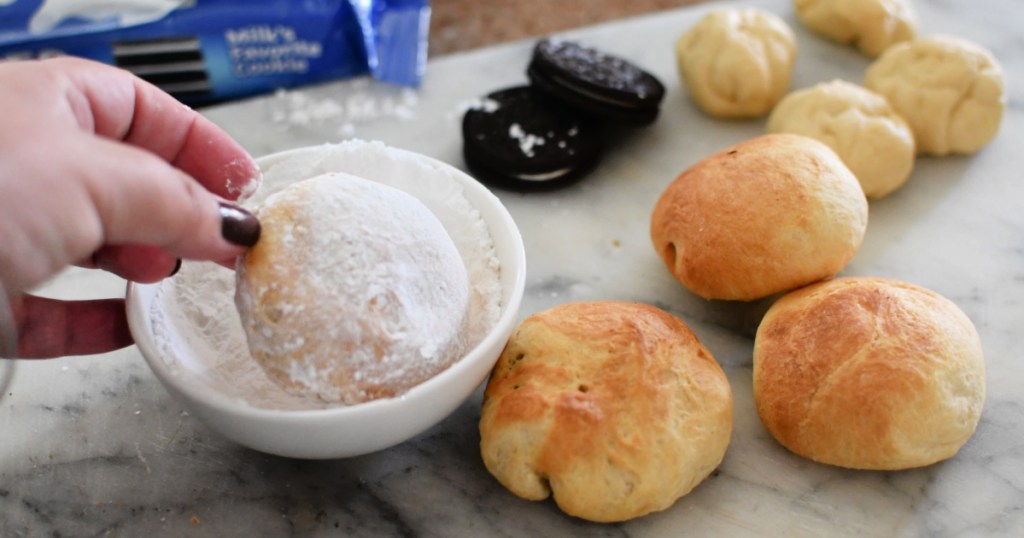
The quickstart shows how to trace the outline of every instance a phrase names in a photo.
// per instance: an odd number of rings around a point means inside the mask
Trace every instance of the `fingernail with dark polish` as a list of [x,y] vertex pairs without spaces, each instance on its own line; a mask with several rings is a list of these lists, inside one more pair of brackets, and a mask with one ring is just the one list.
[[244,209],[235,205],[223,202],[219,202],[222,225],[222,235],[224,239],[237,245],[248,247],[255,245],[260,235],[260,223],[256,217]]
[[174,266],[168,277],[172,277],[177,274],[180,270],[182,266],[182,260],[181,258],[177,258]]

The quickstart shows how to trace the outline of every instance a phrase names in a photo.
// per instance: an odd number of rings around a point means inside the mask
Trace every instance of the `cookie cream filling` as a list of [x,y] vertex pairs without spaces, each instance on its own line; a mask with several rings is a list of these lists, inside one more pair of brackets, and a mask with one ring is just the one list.
[[529,181],[545,181],[558,178],[566,175],[573,171],[573,168],[562,168],[551,172],[535,174],[520,174],[516,175],[517,180],[518,179]]

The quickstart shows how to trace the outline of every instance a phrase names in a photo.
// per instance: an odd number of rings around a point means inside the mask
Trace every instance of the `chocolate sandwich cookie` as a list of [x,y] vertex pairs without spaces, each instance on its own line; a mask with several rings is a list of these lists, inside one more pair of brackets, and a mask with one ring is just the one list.
[[665,91],[663,84],[654,76],[628,61],[570,41],[545,39],[538,42],[534,49],[527,73],[534,86],[569,106],[607,121],[628,125],[641,126],[650,124],[656,119]]
[[480,181],[502,188],[523,191],[559,188],[577,180],[596,166],[601,156],[601,142],[598,127],[586,118],[560,105],[529,86],[519,86],[496,91],[486,96],[479,105],[467,111],[463,118],[464,158],[469,169]]

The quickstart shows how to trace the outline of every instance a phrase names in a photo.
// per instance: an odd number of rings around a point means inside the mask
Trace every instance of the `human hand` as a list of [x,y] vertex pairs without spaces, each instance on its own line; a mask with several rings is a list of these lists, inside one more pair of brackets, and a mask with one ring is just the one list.
[[17,356],[27,358],[100,353],[132,344],[122,300],[59,301],[23,294],[71,264],[108,270],[134,282],[155,282],[175,272],[182,257],[230,263],[259,237],[259,223],[252,215],[222,200],[235,200],[255,189],[261,176],[253,159],[220,128],[160,90],[125,71],[87,60],[63,58],[41,61],[0,63],[0,104],[6,115],[0,126],[0,290],[8,297],[19,337]]

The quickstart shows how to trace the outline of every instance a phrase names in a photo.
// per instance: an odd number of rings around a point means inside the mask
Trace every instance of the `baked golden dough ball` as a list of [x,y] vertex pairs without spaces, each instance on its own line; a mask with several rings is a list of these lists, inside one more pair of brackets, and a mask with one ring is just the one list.
[[856,178],[829,147],[813,139],[795,134],[766,134],[731,147],[702,160],[679,175],[660,196],[652,215],[650,233],[654,247],[674,276],[692,292],[707,299],[752,300],[799,287],[833,275],[840,271],[859,249],[866,229],[868,214],[867,200]]
[[676,41],[676,56],[679,73],[692,98],[701,109],[713,116],[729,118],[757,117],[767,114],[789,89],[797,51],[795,35],[782,19],[768,12],[753,8],[716,10],[708,14]]
[[667,508],[707,477],[722,461],[732,430],[732,396],[730,386],[719,365],[683,322],[652,306],[623,302],[568,303],[530,316],[517,328],[495,366],[485,392],[480,425],[482,458],[488,470],[513,493],[528,500],[540,500],[552,495],[563,512],[597,522],[622,521]]
[[876,57],[893,44],[913,39],[916,34],[916,16],[909,0],[794,0],[794,9],[801,22],[813,31],[839,43],[856,45],[861,52],[872,57]]
[[294,183],[267,198],[255,212],[262,225],[260,241],[244,255],[238,266],[235,299],[250,351],[272,380],[290,392],[332,403],[354,404],[398,395],[437,374],[460,357],[464,346],[462,337],[469,301],[469,282],[461,256],[437,217],[420,200],[396,188],[346,174],[332,173]]
[[753,385],[756,407],[763,424],[780,443],[794,453],[819,462],[857,469],[894,470],[924,466],[952,457],[976,430],[985,397],[985,377],[982,349],[975,326],[955,304],[931,291],[911,284],[879,278],[842,278],[812,285],[786,295],[770,308],[757,331],[754,350]]
[[940,156],[952,153],[971,154],[987,144],[998,133],[1006,101],[1003,72],[996,59],[982,47],[959,38],[943,36],[929,36],[892,46],[868,68],[865,79],[866,87],[886,97],[895,109],[906,119],[914,133],[918,152]]
[[911,174],[916,154],[913,134],[908,124],[891,106],[884,97],[855,84],[838,80],[789,93],[774,109],[768,119],[767,128],[768,132],[784,132],[804,135],[820,141],[832,148],[855,175],[868,198],[881,198],[903,185]]

